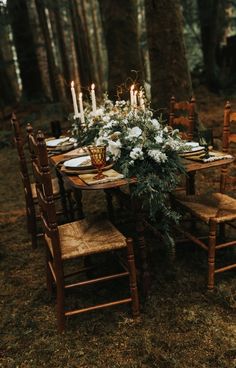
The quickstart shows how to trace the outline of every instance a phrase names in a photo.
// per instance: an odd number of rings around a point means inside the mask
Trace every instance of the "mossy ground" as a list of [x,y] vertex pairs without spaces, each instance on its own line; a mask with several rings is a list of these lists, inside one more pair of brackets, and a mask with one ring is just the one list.
[[[1,246],[0,251],[0,307],[0,368],[32,368],[37,367],[64,368],[146,368],[150,367],[165,368],[236,368],[236,293],[235,270],[216,277],[216,289],[212,294],[206,291],[207,262],[205,253],[190,246],[178,246],[174,260],[167,248],[148,232],[147,237],[152,283],[148,298],[141,301],[142,305],[141,317],[134,322],[127,306],[85,314],[68,320],[66,332],[60,335],[56,332],[55,302],[48,299],[46,288],[43,245],[33,250],[26,230],[23,194],[15,149],[7,146],[0,151],[0,170],[1,174],[0,205]],[[105,200],[101,192],[86,195],[86,205],[89,211],[105,210]],[[91,298],[91,292],[81,294],[85,298]],[[72,299],[80,297],[80,293],[74,292]],[[104,289],[99,289],[98,294],[103,295]],[[208,174],[207,181],[211,184],[211,178]]]

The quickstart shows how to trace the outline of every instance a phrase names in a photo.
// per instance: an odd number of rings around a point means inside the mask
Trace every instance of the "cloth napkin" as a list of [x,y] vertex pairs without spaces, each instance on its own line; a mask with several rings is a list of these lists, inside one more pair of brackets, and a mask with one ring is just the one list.
[[94,177],[96,174],[97,173],[81,174],[79,176],[83,181],[89,185],[101,183],[104,183],[117,180],[124,178],[124,175],[120,173],[119,173],[113,169],[111,169],[103,171],[103,174],[107,176],[106,177],[102,179],[96,180],[98,179],[94,179]]
[[64,154],[64,157],[77,157],[84,156],[88,155],[88,152],[85,147],[83,148],[84,147],[79,147]]
[[209,158],[205,158],[200,156],[194,156],[188,157],[188,159],[200,162],[205,162],[203,163],[212,162],[217,160],[226,159],[232,159],[233,157],[233,156],[229,154],[225,154],[222,152],[215,152],[213,151],[209,153],[210,157]]

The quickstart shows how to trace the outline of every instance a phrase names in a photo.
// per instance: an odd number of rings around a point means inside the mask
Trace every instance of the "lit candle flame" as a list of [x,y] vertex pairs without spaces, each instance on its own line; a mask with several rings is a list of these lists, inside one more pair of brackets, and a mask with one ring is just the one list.
[[71,82],[71,87],[74,88],[74,81]]
[[94,90],[95,89],[95,85],[94,82],[91,86],[91,89]]

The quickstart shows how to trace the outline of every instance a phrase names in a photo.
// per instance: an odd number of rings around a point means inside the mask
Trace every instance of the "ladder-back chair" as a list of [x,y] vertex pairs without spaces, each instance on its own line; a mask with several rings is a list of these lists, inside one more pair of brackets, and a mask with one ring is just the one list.
[[[175,193],[174,198],[174,202],[176,205],[192,215],[193,220],[199,221],[208,226],[208,232],[207,241],[202,240],[191,230],[185,230],[182,224],[177,229],[180,233],[184,234],[187,239],[199,246],[207,252],[208,256],[208,289],[211,290],[214,288],[215,280],[215,275],[228,270],[236,269],[236,254],[227,265],[216,266],[216,257],[217,251],[231,247],[236,246],[236,236],[232,239],[226,239],[225,225],[229,225],[235,228],[236,214],[236,199],[232,196],[226,193],[226,189],[231,186],[232,182],[236,183],[235,177],[230,177],[228,174],[229,169],[227,165],[223,165],[221,170],[220,177],[220,191],[201,195],[187,195]],[[231,129],[236,120],[236,112],[232,112],[228,101],[225,106],[224,115],[223,138],[223,151],[229,154],[230,144],[232,142],[236,143],[236,133],[231,133]]]
[[16,147],[19,159],[20,168],[20,172],[24,190],[25,202],[27,222],[27,229],[31,237],[32,244],[32,248],[36,248],[37,244],[38,237],[42,236],[42,233],[38,231],[37,224],[37,214],[36,216],[37,210],[36,206],[37,199],[35,187],[35,183],[31,183],[30,178],[27,162],[24,150],[24,145],[23,138],[21,133],[20,126],[15,114],[13,112],[11,119],[11,124],[13,128],[14,135],[13,139]]
[[173,129],[179,129],[182,139],[186,140],[191,141],[196,133],[196,113],[195,108],[196,102],[193,96],[190,101],[185,101],[177,102],[174,96],[172,96],[170,101],[169,124]]
[[[36,136],[29,135],[29,140],[30,150],[32,154],[32,165],[36,183],[36,187],[40,210],[47,255],[46,263],[47,273],[47,281],[48,291],[51,292],[53,283],[54,282],[56,286],[57,296],[57,318],[59,331],[63,331],[65,327],[65,318],[85,312],[131,302],[133,315],[135,318],[139,313],[139,305],[136,278],[136,273],[132,241],[131,239],[127,239],[107,220],[84,219],[61,225],[57,225],[55,205],[52,190],[52,183],[46,146],[43,133],[39,132]],[[129,283],[128,291],[130,295],[124,298],[83,308],[68,309],[65,305],[65,292],[75,287],[90,285],[95,285],[100,282],[110,281],[123,277],[129,278]],[[121,250],[125,250],[127,254],[126,259],[127,263],[121,262],[123,266],[121,272],[118,272],[103,276],[98,276],[88,280],[74,281],[73,279],[69,284],[69,276],[75,276],[75,272],[70,275],[65,275],[64,265],[66,261],[73,261],[84,257],[106,253],[111,253]]]
[[[39,217],[38,212],[38,203],[35,183],[32,179],[32,175],[30,175],[30,171],[28,167],[28,162],[25,151],[25,139],[24,139],[21,131],[20,124],[14,112],[13,114],[12,112],[11,123],[13,130],[13,138],[17,151],[19,159],[20,167],[20,172],[22,180],[24,190],[26,209],[27,223],[27,227],[28,231],[31,236],[32,244],[32,248],[36,248],[38,238],[42,237],[42,234],[37,223]],[[57,178],[53,178],[52,181],[54,198],[62,201],[62,211],[57,211],[58,215],[64,215],[67,219],[69,214],[67,203],[67,198],[69,203],[70,213],[72,212],[72,208],[70,194],[71,196],[70,190],[65,190],[62,184],[59,183]],[[33,134],[33,130],[32,125],[28,124],[29,133]]]

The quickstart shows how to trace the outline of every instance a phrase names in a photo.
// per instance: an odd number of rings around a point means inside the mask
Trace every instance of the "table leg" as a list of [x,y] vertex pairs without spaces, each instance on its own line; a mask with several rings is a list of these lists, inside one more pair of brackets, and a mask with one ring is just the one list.
[[143,215],[139,201],[135,200],[133,200],[133,211],[135,218],[135,228],[137,235],[137,240],[140,256],[140,260],[141,260],[140,264],[141,278],[141,285],[144,297],[148,294],[150,288],[151,280],[149,269],[148,259],[148,255],[145,237],[144,234],[145,227],[144,224],[144,219]]
[[187,177],[186,180],[186,194],[193,195],[195,195],[195,176],[196,172],[195,171],[193,172],[189,172]]
[[66,192],[65,191],[63,179],[59,172],[57,170],[56,173],[60,190],[60,196],[62,208],[64,214],[67,220],[69,220],[69,214],[67,204]]

